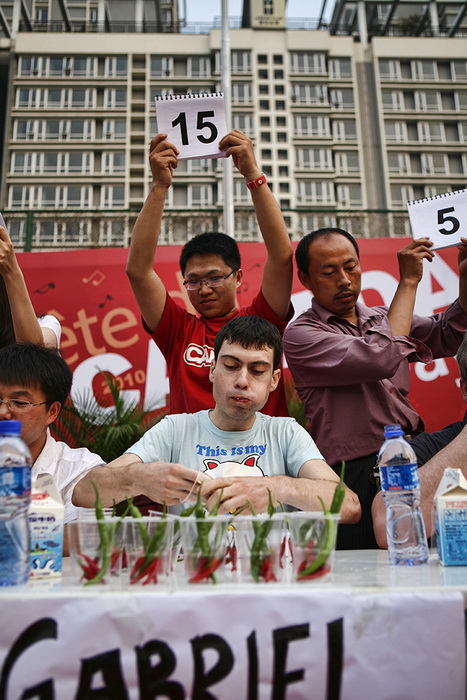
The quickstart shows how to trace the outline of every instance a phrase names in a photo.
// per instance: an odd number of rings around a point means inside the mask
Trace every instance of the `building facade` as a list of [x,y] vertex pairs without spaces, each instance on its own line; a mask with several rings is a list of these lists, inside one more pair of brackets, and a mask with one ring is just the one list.
[[[467,41],[466,2],[452,2],[449,13],[441,3],[408,3],[338,2],[327,25],[317,19],[315,28],[289,28],[300,23],[261,24],[261,15],[274,17],[284,11],[284,2],[246,1],[242,25],[230,30],[231,60],[231,127],[243,130],[254,140],[257,157],[283,210],[293,239],[320,225],[341,225],[357,235],[409,235],[406,201],[464,188],[467,180]],[[128,244],[132,226],[149,188],[148,145],[157,128],[155,96],[219,91],[221,87],[221,29],[214,27],[192,33],[179,16],[175,2],[73,0],[0,0],[0,88],[3,134],[0,204],[17,244],[44,247]],[[169,193],[162,235],[164,243],[179,243],[200,230],[222,230],[223,162],[218,160],[181,161]],[[249,195],[242,177],[233,175],[236,232],[240,240],[256,240],[258,235]]]

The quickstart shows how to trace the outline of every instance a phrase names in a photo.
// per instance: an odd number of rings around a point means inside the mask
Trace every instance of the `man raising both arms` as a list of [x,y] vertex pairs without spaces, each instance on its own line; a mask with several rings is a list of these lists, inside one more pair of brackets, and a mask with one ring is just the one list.
[[[238,247],[232,237],[219,233],[207,233],[196,236],[183,247],[180,265],[189,299],[198,315],[191,314],[174,302],[153,266],[167,191],[172,184],[173,170],[177,168],[178,149],[166,140],[166,135],[160,133],[151,142],[150,159],[153,181],[151,189],[134,227],[127,265],[127,273],[146,328],[166,359],[170,388],[170,413],[194,412],[214,406],[209,371],[213,357],[214,337],[226,322],[238,315],[258,315],[272,322],[282,334],[293,313],[291,302],[293,251],[281,211],[256,162],[251,140],[239,130],[234,130],[220,141],[219,146],[234,163],[249,185],[258,223],[268,252],[268,257],[264,267],[261,289],[250,305],[241,309],[236,308],[236,292],[242,282],[243,274]],[[271,396],[263,412],[272,415],[288,415],[284,389],[282,383]]]

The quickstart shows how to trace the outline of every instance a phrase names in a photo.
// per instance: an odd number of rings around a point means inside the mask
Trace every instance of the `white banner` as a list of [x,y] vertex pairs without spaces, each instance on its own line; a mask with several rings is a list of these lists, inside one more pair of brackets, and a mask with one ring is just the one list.
[[237,594],[225,592],[136,593],[24,595],[1,595],[0,659],[1,663],[0,700],[15,700],[26,697],[44,700],[82,700],[95,697],[113,700],[189,700],[426,700],[430,698],[465,699],[465,663],[464,602],[461,593],[401,593],[354,596],[337,591],[271,588]]

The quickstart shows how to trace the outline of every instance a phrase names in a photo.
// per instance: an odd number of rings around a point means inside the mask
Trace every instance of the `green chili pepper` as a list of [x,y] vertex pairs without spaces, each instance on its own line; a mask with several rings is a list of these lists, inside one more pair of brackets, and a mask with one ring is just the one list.
[[[254,536],[250,554],[250,568],[252,576],[257,582],[260,579],[262,567],[265,561],[270,555],[269,549],[267,545],[267,540],[273,525],[272,520],[260,522],[254,520],[252,521],[254,532]],[[275,514],[275,509],[273,504],[271,491],[268,488],[268,507],[267,511],[270,519],[274,512]],[[255,517],[256,512],[252,502],[248,500],[249,507]]]
[[[320,551],[317,557],[307,566],[297,574],[297,579],[305,578],[318,571],[320,567],[324,565],[332,551],[334,544],[338,525],[337,520],[333,518],[325,517],[325,522],[322,536],[321,536],[319,545]],[[345,486],[344,482],[345,462],[342,462],[340,480],[335,489],[333,499],[331,505],[329,512],[320,496],[319,497],[325,516],[339,513],[345,496]]]
[[99,549],[101,556],[101,567],[97,574],[92,578],[86,581],[84,585],[89,585],[97,583],[103,580],[109,569],[111,561],[111,542],[109,526],[105,521],[105,516],[102,504],[96,483],[92,480],[91,481],[95,494],[95,512],[97,521],[100,540]]

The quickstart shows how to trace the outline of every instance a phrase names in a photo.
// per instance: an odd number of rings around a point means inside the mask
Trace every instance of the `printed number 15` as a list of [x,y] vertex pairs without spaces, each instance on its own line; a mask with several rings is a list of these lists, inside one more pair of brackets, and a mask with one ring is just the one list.
[[455,207],[450,207],[438,211],[438,226],[450,221],[453,227],[449,230],[445,228],[439,228],[439,232],[443,235],[450,235],[455,233],[459,230],[460,226],[460,222],[457,218],[453,216],[449,216],[448,214],[455,211]]
[[[209,121],[204,121],[209,117],[214,117],[215,114],[213,110],[208,111],[198,112],[197,117],[197,130],[200,131],[206,128],[210,130],[210,136],[205,136],[202,134],[197,136],[197,138],[201,143],[208,144],[213,142],[217,138],[218,130],[215,124]],[[186,118],[186,112],[181,112],[178,116],[172,123],[172,127],[180,126],[182,142],[182,145],[187,146],[189,143],[188,132]]]

